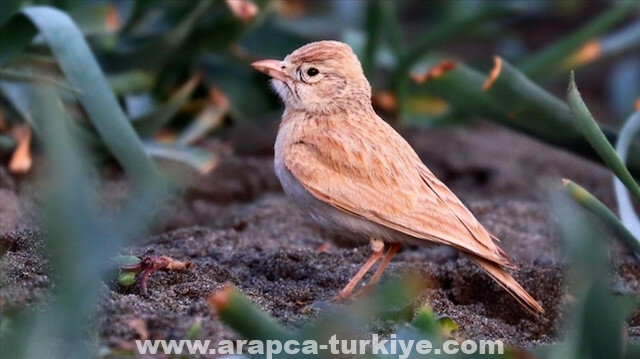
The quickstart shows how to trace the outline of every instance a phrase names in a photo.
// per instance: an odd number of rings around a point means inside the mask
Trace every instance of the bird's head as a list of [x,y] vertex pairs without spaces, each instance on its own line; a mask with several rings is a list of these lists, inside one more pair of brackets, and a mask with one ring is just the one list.
[[308,44],[296,50],[281,60],[261,60],[250,64],[257,70],[273,78],[272,85],[284,102],[287,108],[314,113],[325,113],[338,112],[362,102],[363,106],[371,106],[371,88],[363,73],[361,65],[351,48],[346,44],[335,41],[320,41]]

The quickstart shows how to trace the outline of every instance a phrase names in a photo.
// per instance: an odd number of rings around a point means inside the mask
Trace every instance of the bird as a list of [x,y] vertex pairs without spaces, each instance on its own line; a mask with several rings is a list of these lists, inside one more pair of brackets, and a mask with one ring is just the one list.
[[334,299],[341,300],[349,298],[363,278],[379,260],[379,265],[365,288],[374,288],[392,258],[403,244],[434,245],[448,245],[465,254],[528,310],[535,314],[544,313],[543,307],[503,268],[517,269],[515,263],[496,243],[499,239],[487,231],[455,194],[428,169],[408,142],[374,111],[371,100],[372,89],[351,46],[338,41],[324,40],[304,45],[280,60],[269,59],[252,62],[250,66],[271,78],[271,85],[285,105],[274,146],[274,170],[287,196],[319,225],[358,245],[371,245],[371,255],[355,275]]

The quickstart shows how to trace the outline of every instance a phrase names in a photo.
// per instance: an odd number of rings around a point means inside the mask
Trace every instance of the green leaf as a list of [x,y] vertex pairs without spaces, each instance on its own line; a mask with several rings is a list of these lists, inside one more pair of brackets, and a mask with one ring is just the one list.
[[[70,121],[55,90],[46,85],[28,85],[28,106],[38,127],[48,134],[43,140],[45,151],[49,157],[51,172],[46,176],[50,183],[50,192],[45,203],[43,228],[46,232],[46,242],[52,271],[56,273],[56,284],[54,288],[54,301],[43,313],[39,313],[23,340],[33,345],[21,346],[22,354],[6,356],[11,358],[34,357],[67,358],[71,356],[86,357],[90,355],[84,335],[85,320],[89,317],[97,298],[98,278],[110,267],[108,257],[119,243],[109,228],[99,228],[96,207],[89,203],[88,190],[88,158],[66,126]],[[52,340],[65,343],[56,350],[51,349]]]
[[623,333],[624,320],[630,313],[629,298],[611,297],[609,274],[610,267],[606,256],[607,250],[604,241],[597,237],[598,232],[591,224],[591,218],[578,208],[564,196],[555,194],[552,198],[554,212],[560,223],[560,229],[570,261],[571,269],[567,281],[570,285],[569,292],[574,295],[576,299],[574,307],[570,311],[571,322],[565,322],[566,327],[572,328],[571,334],[569,355],[561,358],[621,358],[624,340]]
[[564,61],[584,44],[588,41],[595,38],[626,18],[638,7],[638,1],[634,0],[630,1],[623,1],[615,3],[612,9],[602,14],[577,31],[565,36],[559,41],[534,55],[529,57],[519,68],[528,76],[532,78],[541,78],[550,76],[556,73],[562,65]]
[[632,234],[629,230],[615,215],[612,211],[585,189],[572,181],[568,180],[564,180],[564,190],[572,199],[582,206],[595,214],[620,235],[622,239],[636,254],[640,259],[640,240]]
[[[0,81],[0,89],[7,100],[11,104],[18,114],[24,121],[28,122],[35,133],[39,138],[44,139],[48,134],[39,122],[34,119],[33,109],[30,103],[33,91],[31,85],[26,82],[22,82]],[[102,144],[96,134],[78,123],[67,116],[63,118],[69,121],[68,126],[76,138],[81,140],[85,144],[92,147],[102,146]],[[40,81],[38,82],[47,85],[48,81]]]
[[14,15],[0,27],[0,67],[4,67],[5,64],[10,61],[26,47],[30,44],[32,40],[37,33],[37,29],[30,23],[28,19],[18,15]]
[[47,75],[24,71],[9,69],[0,70],[0,76],[2,77],[2,81],[21,81],[19,82],[45,83],[56,86],[61,89],[76,93],[80,93],[78,90],[71,87],[62,79],[52,77]]
[[208,104],[197,117],[197,118],[188,125],[186,129],[183,130],[175,142],[180,145],[191,145],[204,137],[208,132],[221,125],[227,112],[227,109],[212,104]]
[[363,56],[361,61],[363,71],[366,77],[371,79],[375,63],[375,56],[380,43],[381,32],[382,30],[381,25],[383,13],[383,2],[375,0],[368,2],[366,10],[365,25],[365,29],[367,38]]
[[198,335],[200,332],[202,328],[202,324],[200,321],[196,321],[188,330],[184,337],[185,340],[196,340]]
[[412,321],[412,325],[417,328],[425,334],[432,336],[437,336],[441,335],[440,326],[437,319],[435,314],[431,308],[427,306],[422,306]]
[[496,66],[500,65],[500,72],[495,80],[486,91],[492,101],[499,105],[506,116],[519,127],[527,132],[534,133],[552,143],[568,141],[575,141],[582,136],[576,129],[574,123],[571,119],[569,107],[565,103],[536,84],[520,71],[502,59],[496,58]]
[[[620,217],[622,222],[636,238],[640,238],[640,220],[636,214],[634,207],[628,193],[623,184],[618,178],[614,178],[614,186]],[[620,135],[616,144],[616,151],[619,158],[622,163],[626,163],[629,147],[631,146],[632,140],[640,130],[640,112],[637,112],[629,118],[621,130]]]
[[150,71],[133,70],[121,73],[109,75],[107,79],[113,91],[117,95],[122,95],[130,93],[146,91],[150,91],[155,84],[155,77]]
[[23,4],[23,0],[3,0],[0,4],[0,25],[1,25],[16,12],[18,11]]
[[[454,69],[413,87],[411,92],[435,95],[446,100],[455,110],[470,116],[488,118],[501,124],[528,134],[553,145],[567,149],[585,157],[601,161],[602,159],[584,136],[571,115],[571,110],[568,105],[540,87],[503,59],[496,58],[496,64],[500,63],[500,71],[491,84],[486,85],[486,77],[479,72],[461,63],[456,63]],[[640,174],[640,146],[634,142],[631,146],[628,167],[635,174]],[[610,141],[615,141],[617,134],[615,130],[603,125],[601,130]]]
[[458,324],[452,319],[451,318],[446,316],[443,316],[437,319],[441,330],[445,336],[450,336],[452,332],[457,331],[459,328]]
[[294,337],[284,328],[271,317],[266,314],[236,290],[231,287],[227,287],[210,296],[208,300],[210,307],[215,311],[222,322],[229,326],[239,334],[245,338],[252,340],[280,340],[285,341]]
[[486,26],[487,22],[513,14],[513,9],[508,6],[501,6],[487,7],[480,10],[449,21],[444,21],[423,35],[418,41],[417,45],[408,51],[405,55],[400,58],[391,76],[391,83],[389,87],[394,90],[400,103],[401,110],[407,94],[407,86],[409,79],[409,72],[413,66],[430,52],[434,50],[441,45],[458,38],[463,35],[473,33],[473,30],[481,26]]
[[264,91],[267,81],[266,76],[261,75],[252,69],[249,65],[229,56],[219,55],[208,55],[202,59],[203,66],[205,71],[205,80],[209,88],[214,86],[219,87],[222,91],[230,100],[230,112],[233,117],[241,121],[249,121],[261,118],[264,118],[264,113],[272,108],[272,102],[268,92]]
[[164,144],[156,142],[146,142],[144,145],[146,152],[151,156],[157,159],[162,159],[180,163],[189,166],[197,171],[201,174],[205,174],[211,171],[216,166],[219,161],[219,156],[213,152],[207,150],[191,147],[169,144]]
[[123,287],[129,287],[135,284],[138,272],[126,271],[121,273],[120,273],[117,279],[118,284]]
[[118,16],[116,6],[112,3],[85,3],[82,7],[74,8],[68,13],[85,36],[102,35],[107,35],[113,33],[117,30],[112,22],[114,16]]
[[[128,44],[124,42],[127,46],[114,49],[114,51],[103,54],[105,60],[120,71],[128,71],[143,68],[148,71],[158,71],[171,60],[176,57],[176,52],[180,47],[184,47],[184,51],[191,51],[191,49],[186,45],[196,26],[201,17],[204,16],[213,3],[211,0],[201,0],[197,2],[174,2],[165,4],[159,3],[151,3],[151,9],[161,6],[182,5],[186,6],[190,9],[176,24],[172,23],[170,30],[158,34],[155,30],[151,36],[141,36],[142,40],[131,37],[135,40]],[[183,55],[182,50],[180,55]],[[132,44],[136,46],[129,46]]]
[[130,266],[140,264],[142,260],[138,256],[130,255],[119,255],[112,257],[112,260],[116,262],[119,266]]
[[132,123],[140,137],[150,137],[167,124],[176,114],[179,110],[190,98],[200,81],[201,75],[196,75],[179,88],[166,103],[156,107],[152,112],[141,117],[132,119]]
[[636,200],[640,201],[640,187],[617,155],[613,147],[601,130],[596,121],[592,116],[582,99],[575,83],[574,74],[572,71],[568,89],[567,99],[573,115],[578,124],[580,129],[591,145],[607,165],[625,185],[629,190]]
[[269,14],[262,22],[255,25],[246,30],[239,39],[239,45],[256,56],[269,57],[280,59],[284,58],[287,54],[313,40],[312,38],[300,35],[299,33],[286,28],[279,24],[275,16]]
[[[118,103],[82,34],[67,15],[60,11],[49,7],[37,6],[23,9],[21,14],[13,17],[6,25],[14,29],[20,29],[32,26],[24,21],[28,20],[38,28],[48,44],[69,84],[80,91],[76,96],[86,111],[94,127],[107,147],[131,177],[134,183],[140,183],[141,179],[157,177],[157,173],[153,164],[144,151],[143,146]],[[2,34],[6,35],[6,28],[2,28]]]

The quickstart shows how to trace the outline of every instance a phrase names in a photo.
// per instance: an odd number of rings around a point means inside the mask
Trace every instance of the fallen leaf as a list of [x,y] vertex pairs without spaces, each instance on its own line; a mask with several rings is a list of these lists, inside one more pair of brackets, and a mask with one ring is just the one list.
[[433,67],[429,68],[426,72],[419,74],[411,73],[410,76],[415,83],[421,84],[426,82],[426,81],[440,77],[449,71],[455,69],[457,65],[456,62],[449,60],[442,60],[439,64]]
[[396,112],[398,104],[396,97],[392,92],[386,91],[375,92],[373,99],[374,106],[375,106],[387,112]]
[[148,340],[150,336],[148,331],[147,326],[145,321],[141,319],[133,319],[128,322],[129,327],[130,326],[138,334],[139,340],[143,341]]
[[502,67],[502,59],[498,56],[494,56],[494,66],[491,71],[490,70],[489,76],[481,88],[485,91],[489,90],[500,75]]
[[252,1],[248,0],[226,0],[227,5],[235,16],[245,23],[249,22],[258,14],[259,10],[258,6]]
[[29,125],[25,123],[12,128],[11,132],[17,144],[13,154],[9,163],[9,172],[16,174],[25,174],[32,168],[32,159],[30,145],[31,147],[31,140],[32,134]]
[[584,45],[576,52],[567,58],[563,62],[563,68],[568,69],[572,69],[581,65],[589,63],[599,58],[602,53],[602,47],[599,41],[595,40],[591,40]]

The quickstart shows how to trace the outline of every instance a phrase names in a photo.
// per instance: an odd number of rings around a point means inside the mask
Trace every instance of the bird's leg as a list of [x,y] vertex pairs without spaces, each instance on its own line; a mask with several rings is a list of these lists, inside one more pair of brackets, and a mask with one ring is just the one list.
[[392,243],[389,248],[382,261],[376,271],[367,284],[361,291],[356,294],[356,296],[367,293],[373,289],[379,281],[381,279],[382,275],[390,261],[400,248],[402,244],[396,243]]
[[377,239],[371,239],[370,244],[372,253],[368,260],[367,260],[356,274],[350,281],[334,298],[334,300],[339,301],[348,298],[356,286],[375,263],[382,257],[384,250],[384,241]]

